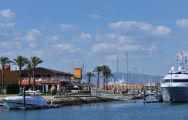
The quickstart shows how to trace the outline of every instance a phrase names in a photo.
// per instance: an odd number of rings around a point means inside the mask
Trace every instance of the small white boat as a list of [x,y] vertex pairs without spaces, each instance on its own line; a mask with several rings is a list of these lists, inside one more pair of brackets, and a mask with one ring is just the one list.
[[29,108],[30,106],[30,108],[35,107],[47,107],[48,105],[44,98],[42,97],[40,93],[36,92],[32,91],[34,92],[31,91],[27,92],[26,90],[25,99],[25,106],[24,105],[24,98],[23,94],[21,94],[17,96],[12,96],[6,97],[4,98],[5,106],[10,109],[17,109],[21,107],[27,107]]

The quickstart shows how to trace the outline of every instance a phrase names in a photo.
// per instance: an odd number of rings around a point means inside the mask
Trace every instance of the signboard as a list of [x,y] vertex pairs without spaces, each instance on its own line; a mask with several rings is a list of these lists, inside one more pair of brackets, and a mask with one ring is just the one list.
[[74,71],[74,78],[76,79],[80,79],[81,81],[82,77],[82,68],[75,68]]

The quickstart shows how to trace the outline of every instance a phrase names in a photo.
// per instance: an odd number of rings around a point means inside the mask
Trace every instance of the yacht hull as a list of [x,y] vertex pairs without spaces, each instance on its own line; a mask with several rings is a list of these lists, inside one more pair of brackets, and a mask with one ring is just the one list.
[[[26,96],[25,101],[25,107],[45,107],[47,106],[47,102],[44,100],[42,96]],[[14,97],[6,97],[4,100],[6,106],[10,109],[16,109],[20,107],[23,107],[24,105],[24,103],[23,96],[16,96]]]
[[179,87],[175,86],[177,87],[161,87],[162,97],[164,102],[177,103],[188,102],[188,87],[184,86],[185,87]]

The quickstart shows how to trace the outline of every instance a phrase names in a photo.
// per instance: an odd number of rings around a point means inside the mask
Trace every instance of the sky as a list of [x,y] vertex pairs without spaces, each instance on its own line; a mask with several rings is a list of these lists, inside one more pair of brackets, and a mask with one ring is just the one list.
[[[164,75],[169,71],[170,67],[176,65],[176,56],[178,52],[183,51],[185,55],[188,55],[188,13],[187,0],[155,0],[94,0],[47,0],[0,0],[0,56],[6,56],[12,59],[19,55],[22,55],[27,57],[36,56],[40,57],[44,62],[40,66],[72,73],[74,67],[84,67],[85,72],[93,71],[96,66],[103,65],[107,65],[111,68],[113,73],[117,71],[117,57],[118,59],[118,72],[127,72],[126,60],[126,51],[128,55],[129,72],[137,71],[137,73],[144,73],[156,75]],[[12,65],[13,70],[18,68]]]

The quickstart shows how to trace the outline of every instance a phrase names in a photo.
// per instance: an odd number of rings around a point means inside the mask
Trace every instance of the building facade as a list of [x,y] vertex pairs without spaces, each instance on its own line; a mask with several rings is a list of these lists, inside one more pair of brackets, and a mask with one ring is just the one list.
[[[35,82],[38,90],[40,90],[42,92],[49,92],[53,85],[57,91],[61,91],[63,90],[62,83],[63,82],[65,81],[70,82],[72,74],[59,71],[46,68],[42,67],[38,67],[37,69],[36,67],[35,74]],[[22,72],[22,76],[21,78],[22,82],[21,84],[25,86],[30,86],[30,88],[32,88],[33,80],[32,73],[27,70],[23,70]]]

